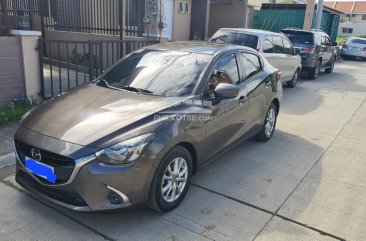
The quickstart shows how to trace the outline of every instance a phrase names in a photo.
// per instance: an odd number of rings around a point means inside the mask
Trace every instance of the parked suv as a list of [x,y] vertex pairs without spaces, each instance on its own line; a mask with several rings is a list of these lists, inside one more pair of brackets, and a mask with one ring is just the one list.
[[214,34],[210,40],[210,42],[223,43],[230,43],[249,47],[255,49],[259,52],[276,68],[282,72],[282,82],[287,84],[288,87],[295,87],[297,82],[298,77],[301,70],[301,59],[299,55],[295,53],[293,45],[290,42],[285,35],[267,31],[254,29],[234,28],[221,28]]
[[300,54],[302,61],[302,71],[309,73],[309,77],[312,79],[316,79],[321,69],[324,69],[326,73],[332,73],[334,68],[335,63],[337,58],[336,55],[336,42],[332,42],[329,36],[325,32],[318,30],[312,30],[308,31],[295,29],[284,29],[281,31],[285,34],[295,47],[296,51]]

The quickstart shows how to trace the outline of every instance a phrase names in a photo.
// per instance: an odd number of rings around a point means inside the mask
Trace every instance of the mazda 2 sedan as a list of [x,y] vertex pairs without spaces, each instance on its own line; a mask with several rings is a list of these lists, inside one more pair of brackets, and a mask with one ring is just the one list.
[[162,211],[170,211],[181,203],[190,185],[192,174],[239,141],[255,135],[260,141],[269,141],[274,132],[282,94],[281,73],[273,67],[257,52],[247,47],[202,43],[181,42],[160,44],[135,51],[119,61],[92,83],[77,87],[41,105],[25,116],[14,138],[14,145],[17,156],[16,181],[33,195],[77,211],[97,211],[123,208],[133,205],[146,203],[152,208]]

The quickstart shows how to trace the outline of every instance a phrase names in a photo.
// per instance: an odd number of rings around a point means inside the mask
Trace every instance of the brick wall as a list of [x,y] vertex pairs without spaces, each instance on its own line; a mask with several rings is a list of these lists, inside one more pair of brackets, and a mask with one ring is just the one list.
[[11,103],[11,100],[16,98],[20,96],[25,96],[25,84],[23,67],[21,46],[21,42],[19,37],[0,37],[0,107]]

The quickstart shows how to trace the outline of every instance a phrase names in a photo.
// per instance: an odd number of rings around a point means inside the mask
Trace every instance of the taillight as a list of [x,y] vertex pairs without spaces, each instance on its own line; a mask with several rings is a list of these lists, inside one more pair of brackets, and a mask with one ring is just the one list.
[[366,47],[365,46],[362,50],[362,51],[366,51]]
[[302,52],[310,54],[313,54],[315,49],[313,48],[304,48],[303,47]]
[[276,75],[277,79],[281,81],[283,80],[283,76],[282,72],[279,71]]

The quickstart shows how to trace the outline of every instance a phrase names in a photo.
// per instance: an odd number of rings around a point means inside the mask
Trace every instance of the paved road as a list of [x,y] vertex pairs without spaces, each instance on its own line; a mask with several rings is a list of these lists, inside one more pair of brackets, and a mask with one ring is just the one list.
[[163,214],[144,208],[138,210],[108,214],[80,214],[39,202],[23,192],[15,183],[9,167],[0,170],[0,177],[5,178],[0,183],[0,240],[163,240],[290,240],[364,240],[366,236],[366,147],[366,78],[366,63],[347,61],[338,64],[333,75],[322,74],[317,81],[303,81],[294,89],[286,89],[278,123],[278,130],[270,142],[263,144],[250,140],[237,146],[213,162],[194,177],[193,184],[183,204],[171,213]]

